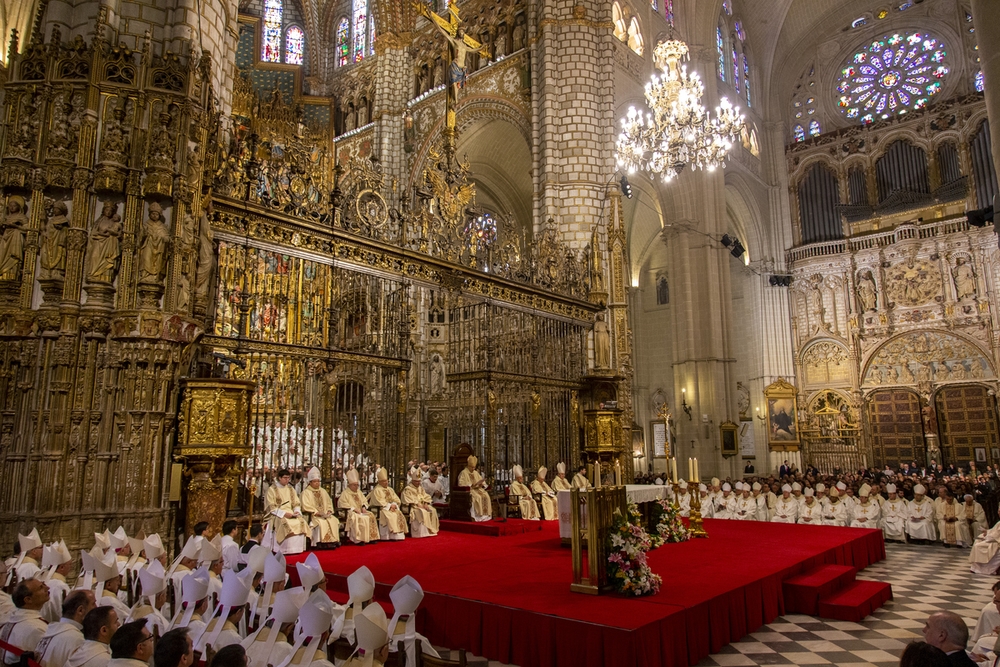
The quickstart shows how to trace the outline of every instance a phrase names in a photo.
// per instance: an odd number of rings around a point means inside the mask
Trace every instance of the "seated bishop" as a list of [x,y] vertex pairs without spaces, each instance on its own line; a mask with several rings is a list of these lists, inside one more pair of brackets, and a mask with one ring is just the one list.
[[556,492],[563,491],[568,491],[572,489],[572,486],[570,482],[566,477],[566,466],[564,462],[558,462],[556,468],[557,473],[551,485]]
[[926,496],[926,488],[918,483],[914,488],[914,499],[908,502],[908,518],[906,531],[910,538],[916,540],[937,541],[937,532],[934,523],[935,518],[933,504]]
[[340,524],[336,516],[334,504],[329,494],[321,485],[321,476],[318,468],[312,467],[307,474],[308,486],[303,490],[301,498],[303,512],[309,515],[309,525],[311,529],[310,539],[312,546],[340,544]]
[[410,483],[404,488],[401,498],[402,503],[410,506],[410,532],[412,537],[417,538],[435,536],[439,530],[439,522],[437,512],[432,505],[431,497],[424,489],[422,485],[422,474],[416,469],[410,473]]
[[523,483],[523,471],[520,465],[514,465],[512,472],[514,479],[511,483],[509,489],[511,495],[517,497],[522,519],[529,520],[540,520],[540,515],[537,503],[533,497],[531,489]]
[[[27,535],[18,534],[19,553],[13,569],[18,581],[36,577],[40,571],[40,563],[45,549],[36,527]],[[10,573],[7,578],[10,579]]]
[[897,495],[897,487],[891,483],[886,485],[888,497],[881,505],[881,517],[880,521],[885,541],[906,542],[906,527],[908,516],[908,505],[906,500]]
[[479,460],[474,456],[469,456],[467,460],[467,467],[459,474],[458,487],[470,488],[471,504],[470,513],[473,519],[478,522],[492,520],[492,505],[490,497],[485,488],[486,480],[476,469]]
[[278,473],[276,483],[269,487],[265,499],[265,514],[269,516],[273,538],[276,543],[276,549],[286,554],[295,554],[303,552],[307,546],[305,541],[308,527],[301,513],[301,503],[297,493],[290,483],[291,475],[289,469],[281,469]]
[[369,492],[368,500],[370,505],[380,506],[379,532],[381,539],[396,541],[403,540],[407,531],[406,521],[400,509],[400,499],[394,490],[390,487],[386,469],[382,466],[377,473],[377,485]]
[[346,475],[348,486],[339,497],[337,506],[348,510],[346,518],[346,528],[348,539],[357,544],[365,543],[379,540],[379,530],[375,517],[368,509],[368,502],[364,494],[359,491],[360,479],[356,469],[349,469]]
[[542,512],[544,520],[549,521],[553,521],[558,519],[558,514],[555,500],[556,496],[555,492],[546,482],[547,469],[543,466],[537,472],[536,478],[531,485],[532,493],[541,495]]

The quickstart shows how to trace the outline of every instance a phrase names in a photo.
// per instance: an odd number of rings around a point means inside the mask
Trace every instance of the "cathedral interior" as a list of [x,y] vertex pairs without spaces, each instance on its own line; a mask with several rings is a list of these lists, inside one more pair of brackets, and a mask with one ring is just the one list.
[[[997,408],[999,256],[992,216],[998,171],[989,120],[1000,111],[1000,17],[986,0],[733,0],[12,0],[0,0],[2,126],[0,130],[0,462],[12,481],[0,490],[0,540],[32,524],[80,545],[113,518],[133,533],[182,531],[190,517],[252,516],[258,483],[272,469],[318,465],[327,484],[349,463],[384,466],[398,487],[411,460],[446,461],[456,445],[469,443],[491,483],[502,484],[516,463],[526,470],[601,461],[631,474],[667,470],[670,457],[699,459],[703,477],[737,477],[748,461],[765,474],[785,461],[828,471],[917,462],[1000,465]],[[664,109],[647,82],[680,69],[699,75],[708,112],[729,120],[723,169],[690,155],[644,170],[622,157],[631,107]]]

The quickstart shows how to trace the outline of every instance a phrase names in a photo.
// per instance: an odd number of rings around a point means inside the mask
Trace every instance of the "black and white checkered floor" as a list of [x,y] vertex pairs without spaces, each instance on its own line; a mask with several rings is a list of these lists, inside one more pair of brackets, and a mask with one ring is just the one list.
[[[947,549],[939,546],[891,544],[887,545],[887,559],[860,572],[858,578],[885,581],[892,585],[894,598],[860,623],[825,620],[809,616],[793,615],[783,616],[698,663],[702,666],[809,665],[850,665],[854,667],[896,667],[902,651],[909,642],[922,639],[921,632],[925,619],[933,612],[941,610],[953,611],[963,616],[971,629],[975,627],[980,611],[992,598],[992,577],[974,575],[968,570],[968,549]],[[469,656],[469,664],[484,667],[488,661]],[[488,667],[503,667],[501,663],[490,661]],[[448,657],[448,651],[441,651],[443,657]]]

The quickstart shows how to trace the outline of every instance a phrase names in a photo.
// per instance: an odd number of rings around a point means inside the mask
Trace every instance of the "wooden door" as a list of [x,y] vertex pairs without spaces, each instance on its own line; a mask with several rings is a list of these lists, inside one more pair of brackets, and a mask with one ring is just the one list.
[[905,462],[925,463],[925,450],[919,397],[913,392],[901,389],[887,389],[874,392],[868,398],[868,417],[872,435],[873,465],[882,468],[887,464],[894,468]]
[[994,455],[998,445],[996,411],[994,400],[982,385],[949,385],[939,390],[936,395],[936,407],[943,462],[950,463],[968,470],[970,461],[976,461],[978,469],[983,470],[987,464],[997,465],[1000,461]]

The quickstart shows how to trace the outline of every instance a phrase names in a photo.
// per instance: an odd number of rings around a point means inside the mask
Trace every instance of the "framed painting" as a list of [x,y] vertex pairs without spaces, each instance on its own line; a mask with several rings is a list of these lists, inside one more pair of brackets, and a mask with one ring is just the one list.
[[797,424],[797,392],[794,386],[780,378],[767,387],[764,392],[767,406],[768,445],[773,449],[797,448],[800,442]]
[[723,457],[735,456],[738,451],[738,428],[736,424],[729,421],[725,421],[720,424],[720,444]]

